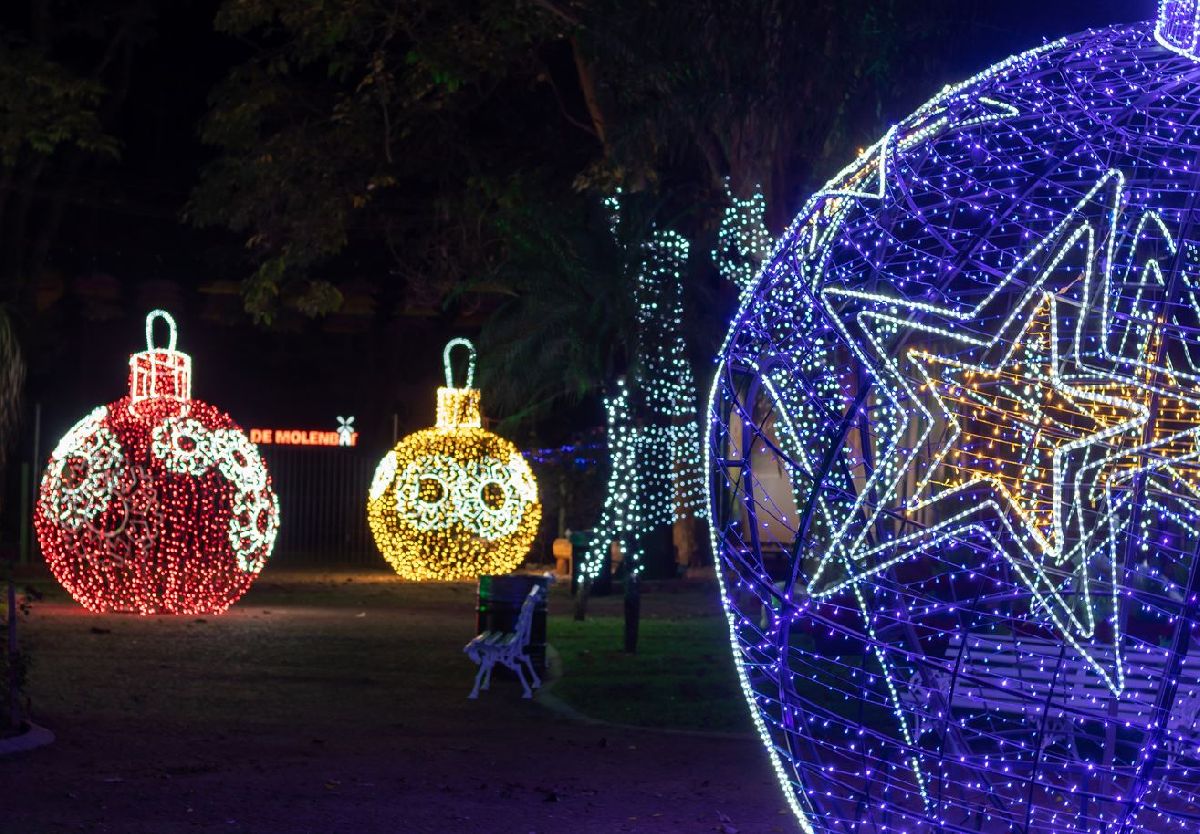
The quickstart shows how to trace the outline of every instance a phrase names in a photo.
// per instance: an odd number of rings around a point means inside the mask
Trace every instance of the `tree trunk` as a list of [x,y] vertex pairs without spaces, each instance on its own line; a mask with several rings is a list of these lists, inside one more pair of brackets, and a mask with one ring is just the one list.
[[4,240],[2,233],[3,229],[8,228],[5,224],[6,211],[12,196],[15,172],[14,166],[5,166],[0,174],[0,241]]
[[573,59],[581,92],[595,133],[603,147],[606,158],[610,156],[609,129],[606,117],[600,102],[593,70],[586,60],[577,38],[571,37],[570,41]]
[[591,580],[585,576],[581,576],[577,589],[574,619],[578,622],[582,622],[586,620],[587,606],[591,588]]
[[12,729],[17,729],[21,723],[20,696],[20,679],[18,657],[16,596],[14,579],[10,572],[7,585],[7,645],[8,685],[9,693],[8,704],[9,724]]
[[559,475],[558,488],[558,497],[559,501],[557,527],[557,534],[560,538],[566,536],[566,529],[568,490],[565,467],[561,467]]
[[15,288],[14,297],[19,297],[24,286],[29,277],[25,271],[26,260],[28,256],[27,231],[29,227],[37,186],[48,159],[43,156],[25,169],[19,181],[14,207],[15,211],[11,219],[12,236],[7,257],[7,270]]
[[638,575],[636,569],[630,564],[630,569],[627,573],[625,579],[624,608],[624,652],[631,654],[636,654],[640,622],[640,591]]

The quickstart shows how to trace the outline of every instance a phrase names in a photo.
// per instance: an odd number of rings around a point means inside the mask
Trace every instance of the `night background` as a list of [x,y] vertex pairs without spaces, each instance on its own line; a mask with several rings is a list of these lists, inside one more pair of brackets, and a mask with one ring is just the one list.
[[[628,361],[616,348],[607,369],[593,356],[565,358],[598,349],[589,337],[623,333],[622,310],[562,310],[583,316],[571,333],[531,333],[517,346],[508,322],[527,313],[520,301],[546,284],[603,276],[612,253],[578,243],[604,222],[593,204],[609,177],[624,177],[673,222],[695,232],[687,311],[693,357],[702,378],[735,302],[708,258],[724,202],[719,175],[760,177],[764,162],[742,159],[744,170],[715,170],[681,116],[714,80],[732,101],[717,106],[781,128],[760,130],[783,147],[771,162],[770,229],[778,234],[815,189],[890,125],[935,93],[1013,52],[1078,29],[1140,19],[1146,12],[1132,2],[988,3],[789,3],[789,77],[775,77],[769,91],[748,86],[771,75],[752,42],[720,37],[721,21],[772,10],[772,4],[687,6],[605,3],[561,7],[573,17],[594,15],[600,23],[572,36],[569,22],[537,3],[474,2],[309,4],[182,2],[11,3],[3,11],[5,70],[4,296],[29,359],[26,404],[42,403],[45,436],[57,437],[88,408],[122,391],[126,356],[142,346],[142,318],[154,306],[170,310],[180,323],[181,348],[194,355],[196,394],[227,408],[242,425],[332,426],[335,414],[354,414],[365,442],[390,445],[394,413],[404,434],[428,423],[442,344],[452,335],[479,336],[488,417],[512,421],[519,439],[554,443],[604,423],[596,392]],[[593,55],[613,123],[609,155],[593,132],[572,54],[572,37]],[[398,128],[386,139],[361,85],[375,54],[386,60]],[[506,379],[505,355],[549,351],[542,379]],[[721,65],[694,65],[685,36],[713,39]],[[608,307],[606,289],[572,302]],[[63,108],[45,112],[35,103],[48,94]],[[19,131],[44,130],[52,150]],[[662,40],[630,38],[643,25]],[[339,105],[353,110],[343,122],[333,119]],[[240,106],[246,122],[225,116]]]
[[[682,334],[702,398],[739,295],[714,258],[728,197],[762,189],[771,237],[781,235],[812,193],[929,97],[1006,57],[1075,31],[1151,18],[1153,0],[793,0],[171,0],[18,0],[0,5],[0,301],[27,372],[5,418],[0,553],[16,561],[23,531],[22,470],[38,478],[58,437],[92,408],[126,395],[129,355],[144,349],[144,316],[159,307],[176,316],[180,349],[193,357],[193,395],[225,410],[242,426],[334,430],[338,416],[354,415],[363,466],[372,466],[400,437],[431,425],[446,340],[465,335],[477,343],[485,424],[524,450],[561,449],[534,463],[546,508],[530,562],[546,570],[557,534],[595,526],[605,498],[604,400],[621,378],[640,379],[630,255],[652,227],[671,227],[692,243],[683,278]],[[478,727],[508,724],[511,680],[468,710],[469,667],[458,652],[474,628],[474,586],[419,592],[383,581],[378,555],[278,551],[248,607],[260,613],[324,604],[351,617],[375,605],[406,611],[395,630],[359,637],[319,622],[301,637],[217,619],[171,639],[152,624],[131,637],[120,616],[90,622],[81,610],[39,630],[37,609],[71,602],[37,564],[15,570],[32,603],[29,711],[59,734],[51,764],[34,764],[31,752],[0,763],[0,834],[70,831],[795,831],[759,750],[645,739],[634,708],[611,705],[675,662],[652,653],[698,624],[715,638],[678,662],[711,664],[720,683],[677,728],[753,736],[729,661],[705,535],[700,553],[678,564],[704,580],[676,590],[668,539],[648,548],[649,578],[667,583],[661,610],[647,587],[647,642],[617,683],[571,700],[547,731],[575,764],[557,763],[571,787],[510,774],[501,754],[474,739]],[[194,708],[132,698],[87,667],[96,641],[139,640],[150,654],[121,662],[128,677],[168,674],[176,638],[190,653],[178,676],[202,675],[206,664],[255,664],[256,652],[309,646],[332,633],[313,668],[346,671],[361,644],[381,670],[347,682],[310,668],[304,713],[270,675],[234,684],[219,674]],[[585,633],[566,594],[550,604],[550,643],[560,635],[596,677],[622,638],[620,593],[592,600],[608,631]],[[652,828],[657,794],[684,805],[710,788],[672,777],[656,788],[654,774],[714,760],[723,791],[695,818]],[[224,717],[260,700],[302,728],[266,731],[243,761]],[[390,652],[423,615],[450,648],[412,679]],[[386,776],[391,748],[374,747],[371,713],[388,714],[387,732],[430,739],[437,751],[399,744],[397,755],[429,760],[430,775]],[[149,770],[153,780],[200,780],[171,812],[141,805],[132,785]],[[183,750],[165,765],[149,739],[121,748],[123,722],[164,714],[157,730]],[[6,817],[19,798],[10,786],[61,772],[89,786],[35,790],[41,808]],[[768,817],[737,820],[743,762],[753,769],[751,794],[771,803]],[[424,686],[453,702],[455,712],[424,725],[413,699]],[[641,746],[648,754],[635,766],[611,758],[590,786],[588,756]],[[637,786],[627,809],[597,812],[627,766]],[[620,188],[626,212],[615,242],[601,201]],[[323,770],[312,751],[334,749],[350,776]],[[515,795],[533,809],[485,820],[489,803],[513,804]],[[695,693],[670,678],[672,721]],[[73,742],[71,723],[95,709],[94,734]],[[568,724],[577,708],[621,729]],[[451,797],[456,773],[469,773],[473,798]],[[192,643],[199,629],[222,629],[223,646]],[[345,797],[336,811],[306,805],[309,795]],[[94,702],[79,707],[63,692],[94,685]],[[536,708],[522,703],[517,727],[539,726]],[[310,819],[283,825],[288,796]],[[356,681],[369,693],[359,702],[339,689]],[[378,801],[389,794],[377,817],[352,810]],[[524,773],[542,771],[544,760],[529,752]],[[429,809],[411,797],[443,793]],[[279,797],[254,811],[259,791]],[[117,744],[111,768],[101,752]]]

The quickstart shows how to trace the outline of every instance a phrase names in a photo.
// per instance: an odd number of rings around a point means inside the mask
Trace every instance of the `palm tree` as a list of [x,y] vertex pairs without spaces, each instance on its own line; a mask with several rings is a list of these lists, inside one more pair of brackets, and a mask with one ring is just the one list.
[[9,448],[19,421],[20,406],[25,373],[25,366],[12,319],[7,310],[0,305],[0,468],[4,465]]
[[554,200],[538,194],[492,219],[498,235],[504,237],[507,256],[496,271],[479,282],[506,296],[485,322],[481,335],[481,381],[492,411],[503,414],[510,425],[528,424],[600,393],[633,362],[637,320],[632,281],[625,263],[625,252],[604,229],[607,217],[596,202],[585,195],[572,195]]

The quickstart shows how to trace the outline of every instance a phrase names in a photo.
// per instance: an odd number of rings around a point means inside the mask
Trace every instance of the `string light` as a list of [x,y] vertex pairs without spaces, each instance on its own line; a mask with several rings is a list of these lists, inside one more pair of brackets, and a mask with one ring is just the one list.
[[1084,33],[1011,58],[941,94],[891,130],[811,200],[741,299],[712,387],[709,457],[713,540],[741,685],[792,809],[806,832],[968,832],[1068,834],[1194,832],[1200,813],[1200,552],[1200,254],[1194,208],[1198,195],[1200,2],[1164,0],[1157,22]]
[[[215,613],[228,609],[249,587],[268,559],[278,530],[279,505],[264,464],[256,448],[231,418],[215,407],[191,398],[191,358],[175,349],[177,333],[173,318],[157,309],[146,317],[147,350],[130,357],[130,396],[93,410],[66,433],[53,450],[42,482],[34,520],[42,550],[53,575],[76,600],[92,611],[186,614]],[[158,318],[166,322],[170,335],[167,348],[154,347],[152,328]]]
[[608,449],[611,463],[603,508],[586,559],[580,563],[581,576],[592,581],[599,577],[604,565],[604,557],[616,543],[631,569],[640,569],[643,565],[640,538],[646,530],[644,494],[639,473],[637,429],[633,425],[629,386],[624,378],[618,380],[615,393],[605,399]]
[[568,443],[558,447],[548,447],[523,450],[523,456],[534,463],[539,464],[565,465],[569,464],[574,468],[584,470],[596,467],[598,458],[606,448],[605,443],[597,442]]
[[728,177],[724,185],[728,201],[719,229],[717,247],[710,253],[720,274],[743,291],[750,288],[762,264],[769,256],[774,242],[765,224],[767,202],[760,186],[756,186],[748,198],[739,198],[733,192]]
[[649,529],[705,514],[704,472],[696,451],[700,448],[696,385],[683,332],[683,277],[690,249],[689,242],[675,231],[654,229],[642,245],[642,258],[635,291],[638,313],[641,419],[633,430],[641,475],[642,518]]
[[[479,390],[472,387],[476,354],[474,346],[464,338],[448,342],[444,354],[446,386],[437,391],[437,427],[419,431],[401,440],[380,462],[369,490],[368,522],[380,551],[400,576],[414,580],[458,580],[511,572],[522,563],[537,532],[541,511],[534,475],[521,453],[509,442],[482,428]],[[461,388],[454,385],[451,356],[455,347],[464,347],[469,354],[466,382]]]
[[[652,229],[640,246],[635,285],[638,330],[637,401],[638,420],[634,420],[635,399],[628,383],[622,378],[616,393],[605,399],[611,468],[604,504],[586,560],[580,564],[582,575],[596,578],[613,543],[619,543],[630,570],[643,570],[643,550],[638,542],[651,531],[677,522],[705,516],[704,471],[697,452],[700,447],[696,384],[683,333],[683,278],[690,250],[688,241],[673,230]],[[619,241],[622,194],[620,190],[605,200],[613,236]]]

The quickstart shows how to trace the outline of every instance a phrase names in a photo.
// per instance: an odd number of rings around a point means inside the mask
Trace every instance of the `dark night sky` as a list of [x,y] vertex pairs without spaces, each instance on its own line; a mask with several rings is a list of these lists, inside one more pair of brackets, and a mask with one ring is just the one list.
[[198,140],[198,124],[206,110],[209,91],[244,53],[240,45],[212,31],[216,2],[203,0],[163,3],[154,39],[137,50],[128,98],[112,128],[122,144],[120,160],[88,174],[86,196],[73,205],[53,257],[57,268],[38,288],[41,310],[30,341],[31,372],[29,401],[43,404],[43,436],[55,438],[93,405],[115,399],[125,392],[128,354],[144,347],[142,319],[156,305],[172,311],[180,325],[180,349],[193,354],[193,394],[227,410],[244,425],[334,428],[336,414],[357,414],[359,426],[376,442],[390,442],[393,412],[410,430],[432,421],[433,393],[429,388],[440,371],[440,347],[446,323],[395,319],[381,306],[375,318],[335,316],[316,322],[290,318],[272,331],[252,324],[242,310],[235,283],[249,270],[239,258],[239,240],[217,230],[197,230],[180,221],[182,208],[202,166],[212,152]]
[[[440,347],[454,329],[452,322],[398,316],[386,290],[374,297],[374,315],[335,316],[320,322],[288,321],[282,334],[249,324],[232,289],[246,270],[235,238],[217,231],[198,231],[180,223],[180,210],[209,151],[197,140],[197,125],[205,110],[208,91],[243,54],[243,46],[213,32],[211,24],[217,3],[210,0],[162,2],[154,40],[138,49],[129,96],[114,127],[123,148],[120,160],[92,171],[88,196],[72,207],[54,257],[58,270],[37,289],[41,310],[29,339],[33,359],[29,399],[43,404],[43,438],[53,439],[94,404],[114,400],[124,392],[127,354],[142,347],[143,313],[155,305],[169,308],[181,322],[181,348],[194,354],[194,394],[227,409],[241,424],[332,428],[335,414],[355,414],[369,444],[390,442],[392,413],[400,415],[402,433],[432,421],[433,386],[440,374]],[[951,77],[912,79],[913,100],[897,102],[888,119],[899,119],[946,83],[962,79],[1010,53],[1080,29],[1152,16],[1155,0],[963,2],[981,18],[946,47],[954,51]],[[352,254],[345,262],[366,281],[385,288],[389,279],[380,266],[356,262]],[[359,276],[349,275],[351,296]]]

